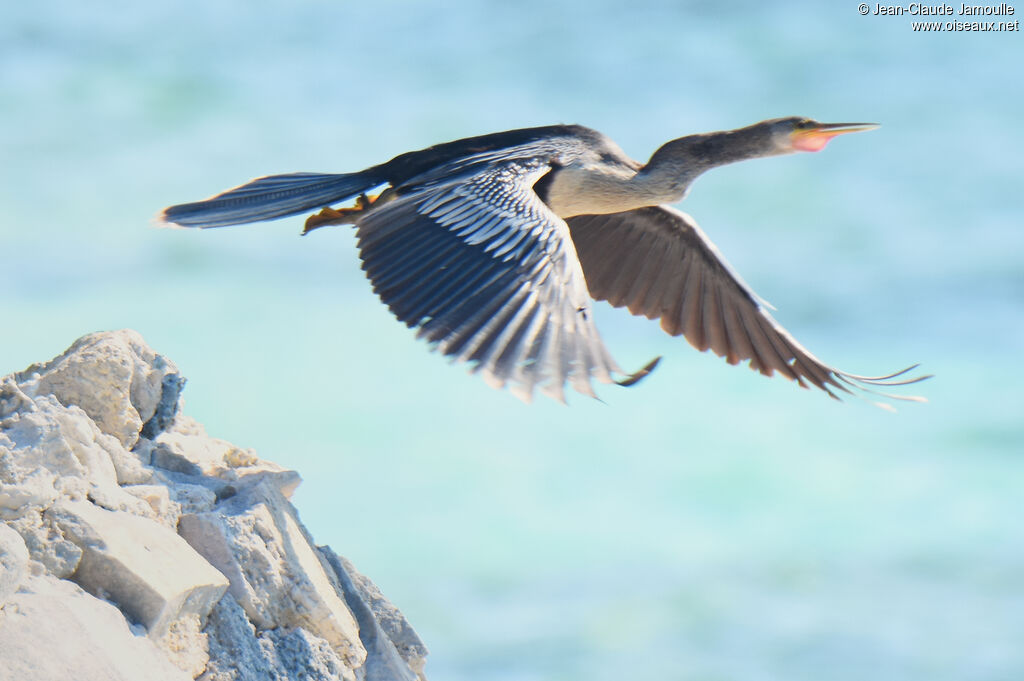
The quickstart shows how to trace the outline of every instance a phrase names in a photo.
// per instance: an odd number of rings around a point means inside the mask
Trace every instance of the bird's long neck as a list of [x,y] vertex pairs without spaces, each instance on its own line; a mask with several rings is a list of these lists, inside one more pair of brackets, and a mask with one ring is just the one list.
[[662,197],[661,203],[671,203],[681,199],[694,179],[711,168],[740,161],[786,153],[773,142],[770,132],[761,124],[735,130],[692,135],[676,139],[665,144],[656,151],[648,162],[637,174],[633,182],[642,193]]
[[554,212],[563,218],[581,214],[605,214],[676,202],[682,199],[693,179],[713,167],[748,159],[784,153],[772,139],[770,130],[762,123],[747,128],[687,136],[670,141],[656,151],[646,165],[638,169],[622,163],[579,164],[565,167],[554,172],[543,197]]

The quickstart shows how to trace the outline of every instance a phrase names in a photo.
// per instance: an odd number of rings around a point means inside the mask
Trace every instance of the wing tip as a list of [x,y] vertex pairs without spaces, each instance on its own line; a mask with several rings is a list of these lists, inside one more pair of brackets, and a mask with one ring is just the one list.
[[[921,365],[916,363],[901,370],[880,376],[865,376],[838,371],[831,371],[837,379],[858,390],[871,395],[875,395],[888,400],[903,402],[928,403],[928,398],[918,395],[901,395],[888,391],[893,388],[900,388],[934,378],[934,374],[927,374],[919,376],[908,375]],[[894,407],[886,402],[872,401],[874,405],[892,412],[897,411]]]

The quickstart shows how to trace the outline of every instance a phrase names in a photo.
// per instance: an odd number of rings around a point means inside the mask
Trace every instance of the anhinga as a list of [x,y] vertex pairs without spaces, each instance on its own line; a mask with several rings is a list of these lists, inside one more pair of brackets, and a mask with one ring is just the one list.
[[[913,368],[874,378],[842,372],[816,359],[770,316],[763,301],[734,272],[690,216],[668,205],[681,200],[696,177],[714,167],[741,160],[822,149],[835,135],[872,129],[874,124],[824,124],[801,117],[768,120],[740,129],[686,136],[666,143],[644,165],[633,160],[602,133],[573,124],[507,131],[459,140],[404,154],[360,172],[341,174],[297,173],[262,177],[203,201],[168,207],[159,219],[185,227],[209,228],[279,218],[322,208],[307,220],[304,232],[329,224],[354,224],[363,266],[375,292],[397,317],[443,354],[468,363],[494,387],[506,386],[527,401],[536,387],[562,401],[565,382],[583,394],[594,395],[589,379],[631,385],[651,371],[658,359],[634,374],[624,375],[600,339],[590,311],[591,297],[660,321],[663,329],[736,364],[744,360],[766,376],[776,372],[805,386],[812,384],[832,396],[855,388],[870,392],[916,382],[928,377],[906,377]],[[336,209],[329,206],[355,198],[354,207]],[[922,398],[884,394],[888,398],[915,400]]]

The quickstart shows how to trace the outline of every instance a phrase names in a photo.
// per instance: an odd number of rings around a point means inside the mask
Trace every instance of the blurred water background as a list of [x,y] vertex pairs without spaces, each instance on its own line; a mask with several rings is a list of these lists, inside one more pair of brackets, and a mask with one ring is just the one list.
[[[2,263],[0,374],[52,356],[85,332],[124,327],[137,329],[187,375],[186,409],[212,432],[304,474],[296,502],[316,538],[352,558],[406,614],[432,650],[426,672],[437,681],[671,680],[1008,681],[1024,679],[1024,399],[1024,235],[1022,229],[1024,58],[1020,33],[914,33],[908,17],[860,16],[855,2],[807,3],[522,0],[512,3],[185,1],[144,3],[45,1],[6,4],[0,26],[0,256]],[[528,407],[430,353],[371,294],[346,227],[298,237],[302,219],[206,232],[155,230],[149,220],[163,205],[198,199],[257,175],[296,171],[353,171],[435,142],[516,127],[575,121],[602,130],[641,161],[666,139],[785,115],[883,123],[878,131],[836,140],[823,152],[738,164],[705,175],[685,204],[749,283],[778,307],[777,318],[818,356],[851,372],[880,374],[919,360],[937,378],[919,387],[931,403],[903,406],[895,416],[856,400],[841,403],[700,354],[647,321],[601,306],[597,321],[611,350],[627,368],[664,354],[660,369],[636,389],[603,388],[600,402],[573,395],[567,408],[543,397]]]

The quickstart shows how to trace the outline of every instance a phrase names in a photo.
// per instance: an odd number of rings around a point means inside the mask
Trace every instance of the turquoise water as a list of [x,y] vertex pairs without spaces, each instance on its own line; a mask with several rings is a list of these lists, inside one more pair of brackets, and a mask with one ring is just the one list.
[[[914,34],[908,17],[859,16],[854,3],[589,3],[264,2],[80,3],[58,1],[7,7],[0,28],[0,241],[4,272],[0,374],[58,353],[79,335],[103,328],[135,327],[189,377],[185,408],[212,432],[304,473],[296,500],[316,538],[352,558],[403,609],[433,651],[426,670],[432,679],[458,681],[662,679],[674,680],[1009,681],[1024,678],[1024,403],[1019,355],[1024,345],[1024,240],[1021,191],[1024,50],[1020,33]],[[610,349],[626,367],[665,355],[659,371],[635,389],[602,389],[604,404],[573,395],[567,408],[545,399],[527,407],[431,354],[372,297],[348,232],[323,230],[299,239],[300,220],[200,233],[153,229],[148,221],[165,204],[196,199],[260,174],[354,170],[435,142],[514,127],[575,121],[600,129],[641,160],[668,138],[790,115],[883,123],[879,131],[836,140],[826,151],[725,167],[702,178],[684,204],[795,336],[825,360],[857,373],[885,372],[918,360],[938,378],[920,387],[931,402],[887,413],[855,400],[841,404],[695,352],[648,322],[602,306],[597,319]]]

